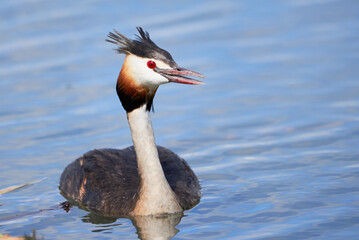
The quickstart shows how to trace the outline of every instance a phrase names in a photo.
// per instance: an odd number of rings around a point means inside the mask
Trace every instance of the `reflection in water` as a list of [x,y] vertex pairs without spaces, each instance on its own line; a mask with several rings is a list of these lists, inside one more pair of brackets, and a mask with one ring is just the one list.
[[158,216],[137,216],[133,217],[132,221],[137,230],[137,235],[138,233],[139,238],[144,240],[146,239],[150,240],[151,239],[169,239],[176,235],[180,231],[174,227],[178,225],[183,215],[183,212],[175,214],[169,214]]
[[[170,239],[180,231],[174,227],[179,224],[183,216],[183,212],[179,213],[154,216],[133,216],[129,217],[135,227],[137,231],[138,237],[143,240],[160,239]],[[104,216],[91,212],[82,218],[82,221],[94,224],[107,224],[98,229],[92,231],[95,232],[104,232],[110,230],[114,227],[123,225],[119,223],[115,224],[110,224],[116,222],[118,218],[113,217]]]

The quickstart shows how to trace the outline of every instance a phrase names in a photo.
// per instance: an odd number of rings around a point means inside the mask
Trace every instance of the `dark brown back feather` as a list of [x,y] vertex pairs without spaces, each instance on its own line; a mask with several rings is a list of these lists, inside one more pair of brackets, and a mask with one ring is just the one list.
[[[105,215],[118,216],[128,215],[133,210],[138,199],[138,195],[140,184],[136,159],[136,154],[133,146],[122,150],[110,149],[104,149],[89,151],[80,158],[76,160],[67,167],[61,175],[60,185],[60,189],[65,196],[85,206],[90,209],[100,212]],[[169,150],[165,148],[158,146],[159,158],[167,180],[172,189],[176,195],[181,206],[184,210],[189,209],[196,205],[200,199],[200,186],[197,178],[185,160]],[[80,191],[84,188],[84,192]]]

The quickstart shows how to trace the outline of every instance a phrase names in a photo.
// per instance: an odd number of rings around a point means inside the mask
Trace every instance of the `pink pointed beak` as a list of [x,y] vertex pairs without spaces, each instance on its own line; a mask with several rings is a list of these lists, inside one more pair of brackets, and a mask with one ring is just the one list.
[[187,69],[181,68],[177,67],[179,68],[173,69],[162,69],[158,68],[154,69],[155,71],[159,73],[165,77],[171,82],[179,83],[183,84],[200,85],[205,84],[204,82],[190,78],[184,76],[192,76],[196,77],[205,78],[205,76],[199,73]]

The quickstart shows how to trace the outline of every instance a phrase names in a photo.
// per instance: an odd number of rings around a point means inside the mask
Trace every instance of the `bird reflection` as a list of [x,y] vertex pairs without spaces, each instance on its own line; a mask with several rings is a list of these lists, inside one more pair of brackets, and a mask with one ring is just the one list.
[[[136,229],[137,234],[139,239],[145,240],[160,239],[170,239],[176,235],[179,231],[176,227],[180,222],[183,216],[183,212],[178,213],[170,214],[159,215],[143,216],[134,216],[128,217]],[[115,224],[118,218],[114,217],[103,216],[93,212],[91,212],[82,218],[82,221],[94,224],[108,224],[102,228],[104,229],[99,230],[95,230],[96,232],[103,231],[110,231],[115,227],[121,226],[121,223]]]
[[156,239],[170,239],[180,231],[174,226],[177,226],[181,220],[183,216],[183,212],[179,212],[181,213],[168,214],[160,216],[135,216],[131,219],[133,224],[137,230],[138,237],[143,240]]

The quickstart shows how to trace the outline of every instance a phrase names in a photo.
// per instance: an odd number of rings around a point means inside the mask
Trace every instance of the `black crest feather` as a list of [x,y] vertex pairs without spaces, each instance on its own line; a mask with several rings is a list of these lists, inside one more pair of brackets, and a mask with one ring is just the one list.
[[170,54],[165,50],[159,47],[152,41],[148,32],[143,30],[142,27],[137,27],[139,34],[135,36],[138,38],[133,40],[128,38],[114,29],[114,33],[110,32],[106,41],[114,44],[120,46],[116,49],[119,54],[132,54],[140,57],[149,58],[160,60],[166,63],[172,67],[176,67],[177,65]]

